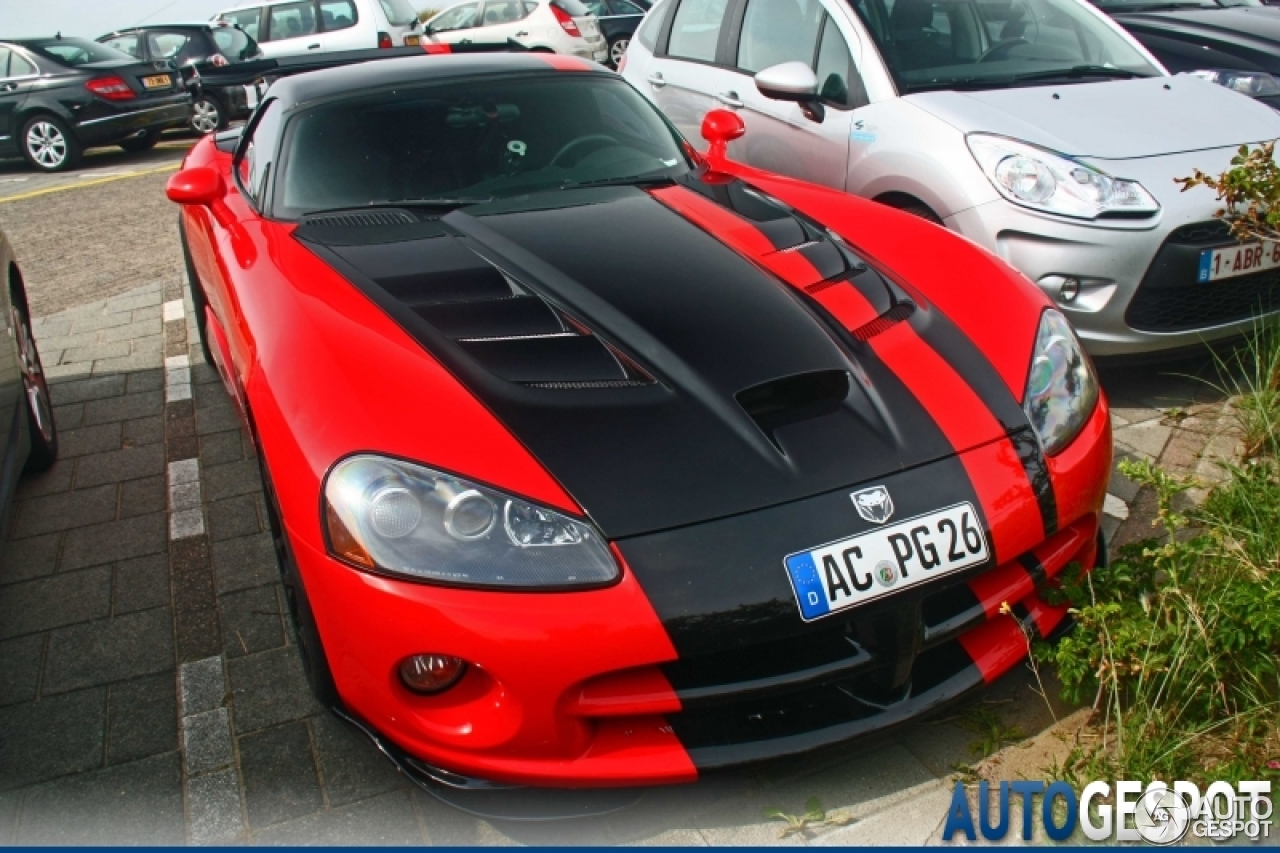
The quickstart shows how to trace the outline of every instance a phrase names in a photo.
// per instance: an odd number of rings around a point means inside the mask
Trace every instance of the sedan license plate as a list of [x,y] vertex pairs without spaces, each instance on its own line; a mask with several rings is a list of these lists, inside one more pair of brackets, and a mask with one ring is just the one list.
[[407,46],[420,46],[420,36],[417,34],[412,34],[404,36],[404,44]]
[[804,621],[811,621],[833,613],[933,579],[938,576],[981,564],[989,558],[988,545],[972,505],[966,502],[789,556],[784,561]]
[[1255,273],[1280,267],[1280,242],[1252,242],[1224,248],[1201,251],[1197,283],[1203,283]]
[[155,75],[143,77],[142,80],[145,89],[167,88],[171,86],[172,82],[171,76],[167,75]]

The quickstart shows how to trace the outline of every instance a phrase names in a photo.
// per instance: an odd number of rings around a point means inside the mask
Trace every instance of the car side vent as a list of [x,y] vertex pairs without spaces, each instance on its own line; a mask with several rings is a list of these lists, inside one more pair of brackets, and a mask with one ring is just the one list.
[[344,213],[321,214],[304,217],[301,224],[312,226],[347,227],[363,227],[414,224],[419,221],[407,211],[395,209],[356,211]]
[[883,333],[894,326],[910,317],[915,309],[915,304],[908,302],[899,302],[878,317],[850,332],[858,340],[864,342]]
[[736,397],[739,404],[778,449],[782,450],[774,434],[776,430],[788,425],[834,413],[840,408],[850,392],[850,377],[844,370],[824,370],[795,375],[760,384],[739,392]]

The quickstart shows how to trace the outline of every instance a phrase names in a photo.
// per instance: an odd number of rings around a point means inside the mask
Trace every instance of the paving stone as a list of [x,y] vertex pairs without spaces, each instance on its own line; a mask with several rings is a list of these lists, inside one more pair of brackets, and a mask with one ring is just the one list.
[[113,484],[88,488],[20,501],[15,508],[16,516],[12,536],[17,539],[110,521],[116,517],[117,499],[117,487]]
[[42,536],[34,537],[17,541],[6,542],[0,550],[0,585],[30,580],[52,574],[55,570],[62,537],[59,532]]
[[130,355],[130,343],[126,340],[107,343],[98,343],[92,346],[72,348],[65,351],[64,362],[72,362],[93,361]]
[[302,721],[241,737],[239,742],[240,762],[244,781],[246,808],[250,826],[257,829],[279,823],[318,811],[323,803],[312,755],[310,740],[306,724]]
[[270,534],[264,533],[258,535],[222,541],[213,543],[213,562],[218,594],[269,584],[280,579],[279,566]]
[[152,338],[161,339],[162,333],[162,327],[158,318],[153,321],[139,321],[136,314],[130,324],[102,330],[99,334],[100,338],[104,343],[118,341],[123,341],[131,343]]
[[192,397],[197,411],[218,407],[226,407],[233,404],[224,387],[221,383],[213,383],[197,384],[193,382]]
[[117,844],[179,845],[184,841],[183,800],[177,754],[169,754],[108,768],[83,776],[49,783],[27,792],[23,807],[23,820],[19,828],[18,843],[25,845],[110,845]]
[[74,458],[55,462],[53,466],[40,473],[25,476],[19,483],[16,496],[20,498],[36,497],[70,490],[74,467]]
[[87,454],[120,449],[121,445],[121,428],[119,423],[107,423],[78,429],[60,430],[58,437],[59,458],[65,459]]
[[212,710],[183,717],[183,751],[187,774],[196,774],[231,764],[234,759],[229,713],[226,708],[221,707]]
[[117,615],[164,606],[170,603],[169,562],[163,553],[119,562],[115,568],[115,581],[113,613]]
[[90,425],[118,421],[123,421],[161,413],[164,404],[163,391],[145,391],[86,403],[84,411],[84,425]]
[[99,621],[79,624],[55,630],[51,635],[45,665],[43,688],[45,694],[69,691],[172,669],[174,664],[172,614],[169,608],[158,608]]
[[105,714],[105,689],[97,688],[78,692],[43,698],[39,701],[0,708],[0,790],[8,790],[55,777],[98,767],[102,761]]
[[220,655],[182,664],[180,671],[180,685],[183,715],[190,715],[211,710],[222,706],[226,698],[227,691],[223,660]]
[[128,313],[119,313],[115,314],[102,314],[97,316],[83,317],[77,317],[73,322],[73,332],[83,332],[100,330],[129,324],[131,318]]
[[942,825],[952,798],[953,784],[945,780],[937,780],[913,788],[892,807],[850,824],[824,833],[811,843],[818,846],[863,847],[905,844],[923,846]]
[[246,460],[239,462],[207,467],[202,471],[202,478],[206,500],[216,501],[244,494],[256,494],[263,489],[256,461]]
[[372,744],[368,738],[351,726],[331,714],[321,714],[311,720],[325,788],[330,805],[339,806],[367,797],[409,787],[407,779]]
[[1128,451],[1137,455],[1155,459],[1159,457],[1173,429],[1159,420],[1148,420],[1116,430],[1113,435],[1118,449]]
[[198,438],[194,435],[180,437],[170,436],[166,443],[166,457],[170,462],[195,457],[199,454]]
[[223,634],[223,647],[229,659],[281,647],[285,644],[284,635],[275,584],[226,594],[220,597],[220,624]]
[[242,733],[256,731],[270,726],[316,714],[321,710],[309,690],[296,646],[286,647],[228,661],[227,666],[233,697],[235,730]]
[[245,495],[208,504],[206,510],[210,525],[210,538],[215,541],[253,535],[262,532],[256,495]]
[[125,377],[121,375],[95,377],[55,383],[50,386],[50,395],[53,403],[57,406],[122,395],[125,389]]
[[125,421],[123,425],[123,446],[129,447],[161,443],[164,439],[164,424],[162,416],[159,414]]
[[21,792],[0,794],[0,846],[11,846],[16,844],[16,836],[19,808],[22,796]]
[[372,846],[422,846],[426,840],[418,825],[411,798],[407,791],[389,794],[340,808],[322,812],[256,833],[254,842],[258,844],[298,846],[305,845]]
[[118,373],[125,373],[157,367],[160,360],[160,354],[152,352],[138,352],[123,357],[102,359],[93,362],[93,372],[94,376],[103,375],[110,375]]
[[221,378],[215,367],[203,362],[195,362],[193,359],[192,370],[192,380],[193,384],[202,384],[221,383]]
[[166,510],[167,499],[164,475],[157,475],[125,482],[120,487],[120,501],[119,514],[122,519]]
[[221,653],[221,637],[219,628],[217,607],[177,610],[175,622],[179,661],[186,662],[203,659]]
[[228,769],[192,778],[188,781],[187,792],[190,820],[190,835],[192,843],[201,844],[225,843],[237,837],[244,831],[238,778],[235,768]]
[[44,635],[34,635],[0,642],[0,706],[10,705],[35,700],[38,685],[41,657],[44,645]]
[[107,764],[116,764],[173,751],[177,748],[177,702],[175,681],[172,673],[163,673],[113,685],[109,688],[108,707],[108,743]]
[[210,467],[232,462],[241,461],[243,457],[241,438],[241,431],[238,426],[234,429],[201,436],[199,440],[199,454],[203,464]]
[[167,546],[167,518],[165,512],[72,530],[67,533],[60,566],[62,571],[164,552]]
[[105,566],[85,571],[59,574],[49,577],[6,586],[0,596],[0,639],[33,633],[107,616],[110,608],[111,569]]
[[72,404],[55,406],[53,410],[55,423],[60,434],[64,431],[75,429],[83,426],[84,403],[74,403]]
[[411,796],[422,823],[426,827],[431,845],[449,847],[474,846],[508,846],[514,843],[506,836],[502,834],[490,823],[471,816],[444,804],[430,795],[418,789],[413,789]]
[[81,489],[105,483],[120,482],[165,473],[165,457],[163,448],[157,444],[124,448],[118,450],[77,459],[75,481],[76,488]]
[[128,395],[134,395],[144,392],[152,392],[163,391],[164,383],[164,373],[162,369],[155,369],[133,372],[128,375],[126,387]]
[[207,409],[197,412],[197,430],[200,435],[204,435],[219,432],[235,429],[239,429],[241,425],[239,417],[234,407],[228,404],[227,406]]

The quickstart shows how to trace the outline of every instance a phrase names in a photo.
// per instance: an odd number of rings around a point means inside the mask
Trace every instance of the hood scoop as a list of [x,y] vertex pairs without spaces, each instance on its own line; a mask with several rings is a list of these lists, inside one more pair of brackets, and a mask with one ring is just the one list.
[[742,391],[735,395],[738,402],[781,453],[786,452],[777,435],[778,430],[789,425],[837,413],[848,398],[851,390],[849,374],[842,370],[823,370],[791,376],[760,384]]

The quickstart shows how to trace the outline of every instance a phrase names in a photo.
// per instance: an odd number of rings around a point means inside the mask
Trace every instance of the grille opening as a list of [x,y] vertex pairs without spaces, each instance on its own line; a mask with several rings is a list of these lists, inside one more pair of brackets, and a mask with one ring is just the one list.
[[835,413],[849,395],[850,381],[848,373],[842,370],[824,370],[791,376],[761,384],[738,392],[736,400],[781,452],[781,448],[774,435],[775,431],[788,425]]
[[356,211],[312,215],[303,217],[301,224],[311,226],[350,227],[364,227],[415,224],[419,220],[406,210],[394,209],[382,209],[384,210]]

